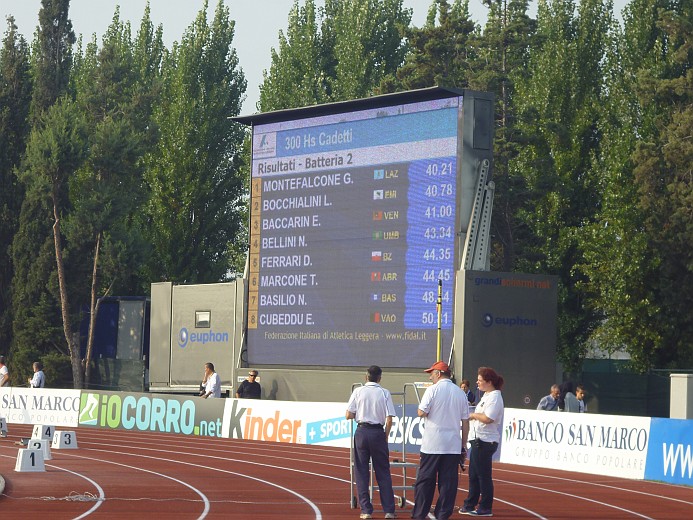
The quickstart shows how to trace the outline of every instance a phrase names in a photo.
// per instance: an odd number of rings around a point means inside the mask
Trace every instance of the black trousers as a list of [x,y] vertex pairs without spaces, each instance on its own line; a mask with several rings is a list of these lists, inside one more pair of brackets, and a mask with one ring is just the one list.
[[370,482],[370,471],[369,462],[371,460],[379,490],[381,504],[385,513],[394,513],[395,507],[389,460],[389,449],[386,434],[382,428],[358,427],[354,437],[354,473],[359,503],[362,513],[373,514],[373,506],[371,502],[369,486]]
[[453,512],[456,498],[458,483],[458,466],[460,458],[460,454],[429,454],[421,452],[420,457],[420,465],[415,487],[415,502],[411,517],[417,519],[424,519],[428,516],[433,499],[437,481],[439,496],[435,506],[434,513],[435,518],[445,520],[449,518]]
[[469,491],[463,507],[468,510],[476,508],[477,504],[484,511],[491,510],[494,496],[494,486],[492,478],[492,459],[493,455],[497,449],[499,443],[484,442],[476,439],[471,442],[471,447],[469,459]]

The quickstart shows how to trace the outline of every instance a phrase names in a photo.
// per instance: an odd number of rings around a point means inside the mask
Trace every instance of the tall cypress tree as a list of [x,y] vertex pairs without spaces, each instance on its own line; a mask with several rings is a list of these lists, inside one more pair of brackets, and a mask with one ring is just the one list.
[[527,229],[516,216],[527,195],[527,187],[522,176],[510,169],[509,164],[516,157],[524,143],[524,138],[518,126],[516,100],[516,83],[528,81],[530,53],[535,44],[536,21],[528,17],[528,0],[490,0],[485,3],[490,8],[483,34],[473,37],[472,44],[476,50],[471,68],[474,72],[470,84],[472,88],[484,91],[493,91],[496,95],[496,125],[494,145],[494,165],[493,178],[496,185],[492,222],[494,238],[491,257],[491,266],[493,270],[512,271],[516,268],[517,257],[524,254],[523,244],[527,236]]
[[13,17],[7,19],[7,28],[0,52],[0,337],[4,338],[6,350],[12,343],[11,283],[14,273],[11,257],[11,245],[18,226],[18,217],[23,197],[23,191],[15,170],[19,164],[25,145],[29,129],[28,120],[28,109],[31,97],[31,82],[29,70],[29,50],[26,41],[19,35]]
[[[30,363],[45,354],[58,352],[66,355],[67,351],[62,329],[54,235],[52,230],[53,220],[53,205],[39,175],[23,165],[21,177],[26,193],[20,213],[19,229],[13,240],[13,259],[15,270],[13,285],[14,330],[15,341],[13,350],[22,366],[17,368],[27,374],[30,370]],[[39,25],[31,55],[33,86],[30,119],[33,131],[41,131],[46,113],[55,102],[68,91],[72,64],[72,49],[75,39],[68,13],[69,0],[42,0],[42,6],[39,12]],[[65,192],[56,193],[61,204],[66,201]]]

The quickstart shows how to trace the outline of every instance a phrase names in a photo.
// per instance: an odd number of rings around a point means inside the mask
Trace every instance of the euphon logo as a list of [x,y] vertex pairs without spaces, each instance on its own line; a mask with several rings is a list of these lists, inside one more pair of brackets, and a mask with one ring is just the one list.
[[189,344],[198,343],[202,344],[211,343],[229,343],[229,332],[215,332],[211,330],[203,332],[188,332],[187,328],[183,327],[179,330],[178,339],[178,343],[181,348],[185,348]]

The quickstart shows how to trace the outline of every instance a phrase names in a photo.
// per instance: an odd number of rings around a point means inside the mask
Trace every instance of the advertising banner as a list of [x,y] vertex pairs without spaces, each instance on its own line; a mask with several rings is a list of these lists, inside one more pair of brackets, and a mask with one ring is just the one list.
[[242,399],[226,399],[226,407],[224,413],[224,436],[230,438],[302,444],[318,444],[327,446],[350,447],[350,421],[345,419],[346,403],[314,403]]
[[636,479],[644,479],[651,418],[555,412],[506,408],[504,419],[500,462]]
[[651,423],[650,438],[645,476],[646,480],[653,480],[693,486],[693,420],[653,418]]
[[417,411],[418,405],[414,404],[408,404],[402,414],[402,404],[395,404],[396,415],[393,419],[392,427],[388,438],[389,448],[391,452],[402,452],[403,450],[407,453],[419,453],[423,435],[425,419],[418,416]]
[[7,423],[28,424],[41,424],[57,426],[77,426],[80,398],[80,390],[9,387],[0,389],[0,415],[6,419]]
[[140,431],[152,431],[166,433],[178,433],[214,437],[222,437],[222,424],[225,399],[203,399],[197,396],[179,396],[175,395],[117,392],[82,391],[79,409],[79,426],[90,426],[104,428]]

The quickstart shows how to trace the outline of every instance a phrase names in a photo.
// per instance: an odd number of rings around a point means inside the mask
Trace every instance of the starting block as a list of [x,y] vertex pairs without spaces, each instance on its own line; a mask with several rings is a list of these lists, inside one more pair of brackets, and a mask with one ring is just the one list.
[[27,448],[42,451],[44,461],[53,459],[52,458],[50,446],[50,441],[46,439],[31,439],[28,443]]
[[16,462],[15,469],[16,472],[41,472],[45,471],[45,466],[43,457],[43,453],[41,450],[31,449],[19,449]]
[[0,437],[7,437],[7,423],[5,418],[4,417],[0,417]]
[[52,439],[54,431],[54,426],[50,425],[34,425],[31,438],[34,439],[46,439],[50,441]]
[[74,431],[55,431],[51,445],[51,449],[76,449],[78,448],[76,432]]

